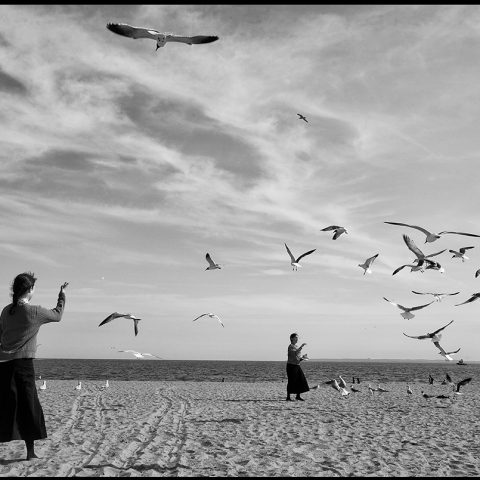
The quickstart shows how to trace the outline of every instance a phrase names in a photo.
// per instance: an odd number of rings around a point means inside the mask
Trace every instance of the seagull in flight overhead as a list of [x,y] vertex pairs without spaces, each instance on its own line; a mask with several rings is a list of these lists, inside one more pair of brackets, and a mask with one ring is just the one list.
[[136,337],[138,333],[138,323],[141,319],[129,313],[127,314],[123,314],[116,312],[115,312],[111,314],[106,318],[99,324],[99,327],[107,323],[108,323],[117,318],[125,317],[126,318],[132,319],[134,323],[134,332]]
[[222,268],[221,265],[217,264],[218,263],[213,262],[209,253],[206,253],[206,259],[209,264],[209,266],[205,269],[208,270],[220,269]]
[[195,321],[203,317],[207,316],[211,318],[216,318],[222,326],[223,328],[224,326],[224,325],[221,320],[216,314],[212,313],[205,313],[201,315],[194,319],[192,320]]
[[480,237],[480,235],[473,234],[460,232],[446,231],[439,232],[438,234],[432,233],[425,229],[419,226],[411,225],[403,223],[395,222],[383,222],[385,223],[395,225],[404,226],[416,229],[424,233],[426,237],[425,243],[430,243],[435,241],[440,238],[444,234],[455,234],[468,236],[475,237]]
[[153,354],[149,353],[143,353],[132,350],[118,350],[118,352],[130,353],[134,355],[136,358],[141,359],[142,359],[148,356],[153,357],[157,357],[155,358],[161,359],[161,357],[159,357]]
[[466,250],[475,248],[473,246],[469,247],[463,247],[458,250],[460,251],[457,251],[450,249],[449,252],[455,254],[451,257],[454,258],[461,258],[462,260],[462,262],[469,259],[470,258],[465,255]]
[[[454,354],[459,352],[461,348],[458,348],[457,350],[449,352],[446,352],[440,344],[439,341],[433,341],[433,338],[432,340],[433,342],[436,347],[440,350],[439,353],[441,355],[444,357],[446,361],[453,361],[453,359],[450,355]],[[442,336],[437,336],[437,338],[440,337]]]
[[466,301],[459,304],[454,305],[457,306],[458,306],[463,304],[472,302],[480,298],[480,292],[476,292],[478,293],[471,294],[473,295],[467,300]]
[[397,307],[402,310],[403,310],[403,313],[401,313],[401,316],[407,320],[413,318],[415,315],[410,312],[421,309],[433,303],[434,303],[434,301],[430,302],[430,303],[418,306],[408,308],[401,305],[397,303],[391,301],[384,297],[383,297],[386,301]]
[[435,299],[435,301],[440,302],[444,296],[451,296],[459,294],[461,292],[449,293],[433,293],[429,292],[421,293],[423,292],[412,291],[412,293],[422,295],[433,295]]
[[108,23],[106,26],[109,30],[117,34],[134,39],[143,38],[151,39],[156,41],[156,50],[161,47],[165,46],[166,42],[181,42],[189,45],[210,43],[218,40],[219,36],[209,35],[185,36],[177,35],[170,33],[163,33],[153,29],[133,26],[123,23]]
[[297,114],[299,117],[299,119],[304,120],[307,124],[308,122],[308,121],[305,116],[302,115],[298,113]]
[[324,228],[320,230],[323,231],[329,231],[334,230],[334,234],[332,238],[332,240],[336,240],[342,233],[348,234],[348,231],[344,228],[345,227],[332,225]]
[[364,276],[366,273],[371,274],[372,271],[370,267],[375,259],[377,258],[379,254],[377,252],[377,254],[373,256],[368,258],[363,264],[358,264],[358,266],[364,269]]
[[[416,270],[420,269],[422,272],[424,267],[427,268],[433,268],[433,266],[428,266],[432,263],[437,263],[428,259],[432,258],[430,257],[436,256],[444,252],[446,249],[427,255],[426,255],[420,250],[412,239],[407,235],[403,234],[403,239],[409,250],[413,252],[417,257],[414,261],[414,263],[417,262],[417,266],[411,270]],[[441,266],[438,264],[440,268],[441,273],[443,273]],[[393,273],[395,273],[400,269],[398,269]]]
[[424,335],[416,336],[411,336],[404,333],[402,334],[410,338],[419,339],[419,340],[428,339],[428,338],[432,340],[432,342],[437,342],[441,339],[441,335],[438,335],[440,331],[444,330],[449,325],[455,321],[451,320],[448,324],[442,327],[431,333],[428,333]]
[[304,253],[297,258],[294,257],[286,243],[285,242],[285,246],[291,260],[292,270],[297,270],[298,268],[303,266],[299,264],[300,259],[314,252],[317,249],[313,249]]

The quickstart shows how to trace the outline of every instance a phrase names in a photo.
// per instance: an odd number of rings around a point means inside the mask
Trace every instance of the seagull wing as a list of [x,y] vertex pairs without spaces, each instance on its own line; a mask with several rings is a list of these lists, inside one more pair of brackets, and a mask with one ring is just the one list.
[[138,323],[140,319],[135,318],[133,319],[134,321],[134,331],[136,337],[138,334]]
[[215,266],[215,263],[213,262],[209,253],[206,254],[206,259],[210,266],[213,267]]
[[457,386],[457,392],[458,392],[461,386],[464,385],[468,384],[472,379],[472,377],[468,377],[470,378],[466,378],[460,381],[456,384]]
[[342,229],[340,229],[336,231],[335,232],[332,238],[334,240],[336,240],[343,232],[344,234],[344,230]]
[[291,259],[291,262],[295,262],[296,261],[295,258],[291,252],[289,248],[285,242],[285,246],[288,253]]
[[215,41],[219,39],[219,36],[208,35],[186,36],[182,36],[178,35],[168,34],[166,37],[166,41],[182,42],[190,45],[195,44],[201,44],[210,43]]
[[429,258],[440,254],[444,252],[445,251],[447,250],[445,249],[444,249],[440,251],[432,254],[426,255],[425,258]]
[[446,378],[447,382],[452,383],[453,383],[453,382],[448,372],[446,374]]
[[443,295],[447,295],[451,296],[459,294],[461,292],[457,292],[453,293],[447,293]]
[[192,320],[193,321],[195,321],[203,317],[209,315],[205,313]]
[[335,230],[340,228],[342,227],[338,226],[333,225],[331,226],[326,227],[322,229],[320,230],[322,231],[326,231]]
[[442,355],[447,355],[446,351],[443,349],[438,341],[434,341],[436,342],[433,342],[436,347],[440,350],[440,353],[444,354]]
[[429,235],[432,233],[421,227],[407,224],[403,223],[395,222],[383,222],[385,223],[395,225],[404,226],[416,229],[422,232],[427,235]]
[[224,325],[219,317],[215,314],[214,316],[213,314],[213,318],[216,318],[222,326],[223,328],[224,326]]
[[407,265],[403,265],[399,267],[395,270],[394,271],[392,274],[392,276],[394,275],[404,268],[409,266],[412,267],[413,267],[413,265],[405,264]]
[[431,303],[435,303],[434,302],[433,300],[432,302],[422,305],[409,308],[410,311],[414,310],[418,310],[423,308],[431,304]]
[[449,322],[449,323],[444,326],[433,332],[432,336],[435,335],[444,329],[452,323],[455,321],[453,320]]
[[308,251],[299,256],[296,260],[297,264],[300,260],[300,259],[314,252],[317,249],[313,249],[313,250]]
[[370,266],[373,262],[378,256],[380,254],[377,254],[369,258],[365,261],[365,264],[368,266]]
[[382,298],[391,304],[395,306],[404,310],[405,310],[405,307],[403,307],[397,303],[393,302],[389,300],[385,297]]
[[438,235],[447,234],[456,234],[468,236],[475,237],[480,237],[480,235],[473,234],[467,233],[457,232],[447,231],[443,231],[438,233],[440,234]]
[[115,312],[111,314],[100,323],[99,326],[101,326],[117,318],[123,317],[127,315],[123,314],[121,314],[117,312]]
[[422,340],[420,339],[425,339],[430,338],[429,335],[412,336],[408,335],[404,333],[402,334],[410,338],[418,339]]
[[466,250],[475,248],[472,246],[470,247],[463,247],[459,249],[460,253],[464,254],[466,251]]
[[419,260],[425,259],[425,255],[423,253],[416,245],[408,236],[404,234],[403,238],[408,248],[416,255]]
[[428,292],[423,293],[415,291],[412,291],[412,293],[422,295],[433,294]]
[[466,301],[459,304],[454,305],[457,306],[468,303],[472,302],[478,299],[479,297],[479,295],[477,294],[473,294],[470,298],[466,300]]
[[461,349],[462,348],[458,348],[457,350],[449,352],[446,353],[448,354],[453,354],[458,353]]
[[140,27],[135,27],[127,24],[121,23],[108,23],[106,27],[111,31],[120,35],[135,39],[140,38],[145,38],[156,39],[156,35],[160,34],[160,32],[156,30]]

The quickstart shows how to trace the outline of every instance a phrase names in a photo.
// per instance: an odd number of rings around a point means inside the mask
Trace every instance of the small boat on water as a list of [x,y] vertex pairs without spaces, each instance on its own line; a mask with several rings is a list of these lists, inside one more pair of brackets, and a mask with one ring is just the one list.
[[468,365],[463,361],[465,360],[461,359],[457,362],[457,365]]

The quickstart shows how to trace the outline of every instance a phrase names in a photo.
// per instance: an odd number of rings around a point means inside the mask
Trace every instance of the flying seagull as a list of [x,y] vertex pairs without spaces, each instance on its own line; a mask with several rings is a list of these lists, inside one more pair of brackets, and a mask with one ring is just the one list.
[[463,394],[460,392],[460,387],[469,383],[472,379],[471,377],[467,378],[466,378],[458,382],[453,384],[453,391],[455,395],[459,395]]
[[123,314],[116,312],[115,312],[111,314],[106,318],[99,324],[99,327],[107,323],[108,323],[117,318],[125,317],[126,318],[132,319],[134,323],[134,332],[136,337],[138,333],[138,323],[141,319],[129,313],[127,314]]
[[155,358],[161,359],[161,357],[159,357],[153,354],[149,353],[143,353],[132,350],[118,350],[118,352],[130,353],[134,355],[137,358],[142,359],[148,356],[153,357],[157,357]]
[[305,116],[302,115],[298,113],[297,114],[299,117],[299,119],[304,120],[307,124],[308,122],[308,121]]
[[209,264],[209,266],[205,269],[208,270],[220,269],[222,268],[221,265],[217,264],[218,263],[213,262],[209,253],[206,253],[206,259]]
[[151,39],[156,41],[156,50],[161,47],[165,46],[166,42],[181,42],[189,45],[209,43],[216,41],[220,37],[211,35],[183,36],[170,33],[163,33],[153,29],[133,26],[123,23],[108,23],[106,26],[109,30],[117,34],[134,39],[143,38]]
[[455,254],[451,257],[454,258],[461,258],[462,260],[462,262],[469,259],[470,258],[465,255],[467,249],[473,249],[474,247],[473,246],[469,247],[463,247],[458,250],[460,251],[456,251],[452,249],[449,250],[449,252]]
[[433,295],[435,299],[435,301],[440,302],[444,296],[451,296],[459,294],[461,292],[449,293],[433,293],[429,292],[421,293],[423,292],[412,291],[412,293],[422,295]]
[[391,301],[384,297],[383,297],[386,301],[399,308],[400,309],[404,311],[400,315],[407,320],[413,318],[415,315],[410,312],[421,309],[433,303],[434,303],[434,301],[430,302],[430,303],[418,306],[412,307],[405,307],[397,303]]
[[201,315],[194,319],[192,320],[195,321],[205,316],[207,316],[211,318],[216,318],[222,326],[223,328],[224,326],[224,325],[221,320],[216,314],[212,313],[205,313]]
[[441,336],[442,335],[438,335],[439,332],[443,330],[452,323],[455,321],[451,320],[448,324],[442,327],[431,333],[428,333],[424,335],[416,336],[411,336],[404,333],[402,334],[410,338],[419,339],[419,340],[428,339],[432,339],[432,342],[437,342],[440,340]]
[[369,275],[372,271],[370,267],[375,259],[377,258],[379,254],[377,252],[377,254],[369,258],[362,264],[358,264],[358,266],[364,269],[364,276],[367,272]]
[[411,225],[403,223],[395,222],[383,222],[388,224],[404,226],[416,229],[424,233],[426,237],[425,243],[430,243],[435,241],[440,238],[444,234],[455,234],[476,237],[480,237],[480,235],[477,235],[468,233],[448,231],[444,231],[437,233],[439,234],[432,233],[425,229],[419,226]]
[[323,231],[329,231],[334,230],[334,234],[332,238],[334,240],[336,240],[342,233],[348,234],[348,232],[344,227],[340,226],[333,225],[324,228],[320,230]]
[[300,259],[314,252],[316,249],[311,250],[304,253],[297,258],[294,257],[286,243],[285,242],[285,246],[288,253],[291,259],[292,270],[297,270],[299,266],[300,267],[303,266],[299,264]]
[[480,274],[480,269],[478,269],[475,273],[475,278],[477,278]]
[[476,292],[478,293],[471,294],[473,295],[467,300],[466,301],[459,304],[454,305],[457,306],[458,306],[463,304],[472,302],[480,298],[480,292]]
[[429,267],[425,265],[430,262],[435,263],[427,259],[438,255],[444,252],[446,249],[427,255],[422,252],[411,238],[407,235],[403,234],[403,239],[406,245],[409,249],[411,251],[418,257],[414,261],[414,263],[417,262],[417,265],[422,271],[424,266]]

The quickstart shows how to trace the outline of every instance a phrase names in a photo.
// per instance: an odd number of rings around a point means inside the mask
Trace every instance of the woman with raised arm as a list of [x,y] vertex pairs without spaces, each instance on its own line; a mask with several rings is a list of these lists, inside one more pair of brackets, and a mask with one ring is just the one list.
[[37,305],[31,305],[30,301],[34,292],[36,279],[33,273],[25,272],[16,276],[11,286],[12,294],[12,302],[3,309],[0,316],[0,442],[8,442],[14,440],[25,440],[27,452],[27,460],[38,458],[34,450],[34,440],[47,438],[43,411],[37,394],[33,361],[35,357],[37,345],[37,336],[39,329],[43,324],[51,322],[59,322],[63,314],[65,303],[65,295],[64,291],[68,283],[61,285],[56,307],[52,309],[47,309]]
[[[291,394],[296,394],[296,400],[303,401],[301,397],[301,393],[308,392],[310,389],[305,376],[300,366],[301,361],[308,359],[306,354],[301,355],[302,348],[307,344],[303,343],[300,347],[296,346],[298,339],[298,334],[293,332],[290,336],[290,344],[288,347],[288,358],[286,368],[288,381],[287,386],[287,401],[293,401],[290,397]],[[318,388],[318,385],[312,388]]]

